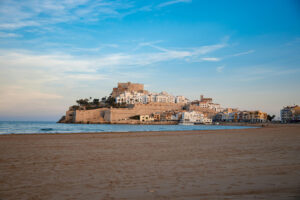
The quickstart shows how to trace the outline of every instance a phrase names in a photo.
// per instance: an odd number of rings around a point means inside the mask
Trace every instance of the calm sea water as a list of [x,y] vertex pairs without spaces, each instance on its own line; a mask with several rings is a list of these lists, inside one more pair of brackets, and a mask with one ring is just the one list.
[[122,132],[145,131],[167,131],[190,130],[206,130],[229,129],[239,129],[252,128],[254,127],[238,126],[231,126],[209,125],[194,125],[190,126],[186,125],[121,125],[99,124],[60,124],[53,122],[22,122],[12,121],[8,122],[0,121],[0,134],[17,134],[40,133],[69,133],[92,132]]

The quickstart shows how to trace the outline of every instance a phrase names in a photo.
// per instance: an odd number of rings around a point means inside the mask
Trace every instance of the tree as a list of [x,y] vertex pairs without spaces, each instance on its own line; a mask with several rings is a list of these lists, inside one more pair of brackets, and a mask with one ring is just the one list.
[[80,106],[83,105],[88,105],[89,104],[88,100],[89,101],[88,99],[80,99],[76,101]]
[[267,115],[267,120],[271,122],[275,117],[275,115],[270,116],[272,115]]
[[111,96],[109,96],[106,100],[106,102],[105,103],[110,106],[115,107],[116,103],[115,105],[115,98]]
[[99,99],[93,99],[93,103],[94,105],[98,105],[99,103]]

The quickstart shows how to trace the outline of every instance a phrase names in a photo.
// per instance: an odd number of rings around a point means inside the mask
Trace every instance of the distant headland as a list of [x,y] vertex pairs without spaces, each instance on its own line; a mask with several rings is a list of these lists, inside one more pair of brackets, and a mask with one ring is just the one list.
[[253,111],[241,111],[235,108],[222,108],[220,104],[214,103],[212,98],[205,98],[202,94],[199,100],[194,100],[192,101],[183,96],[174,96],[165,92],[156,93],[145,90],[143,84],[127,82],[128,83],[118,83],[117,87],[113,88],[112,92],[108,97],[104,97],[100,99],[80,99],[76,101],[77,105],[70,106],[65,115],[57,123],[73,123],[96,124],[208,124],[222,122],[237,122],[260,123],[266,122],[270,117],[266,113],[259,110]]

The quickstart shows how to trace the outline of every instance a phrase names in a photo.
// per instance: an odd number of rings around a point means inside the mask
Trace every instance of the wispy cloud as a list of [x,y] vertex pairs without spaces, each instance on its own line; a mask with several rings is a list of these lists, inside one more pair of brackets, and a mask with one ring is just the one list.
[[[93,72],[99,69],[114,67],[119,68],[123,68],[129,66],[136,66],[138,67],[148,65],[159,62],[174,60],[185,60],[186,58],[193,59],[200,59],[204,61],[218,61],[221,59],[214,57],[200,57],[202,56],[220,49],[227,46],[224,44],[218,44],[196,47],[198,48],[188,48],[181,50],[161,47],[150,42],[146,43],[141,43],[137,46],[148,46],[157,51],[144,53],[140,52],[131,53],[125,52],[114,53],[102,55],[96,55],[92,57],[76,56],[71,54],[61,53],[41,54],[41,53],[23,50],[0,50],[0,65],[7,67],[24,67],[42,69],[57,70],[61,72],[69,71],[88,72]],[[98,51],[99,48],[88,49],[88,48],[83,51]],[[107,46],[117,47],[118,45],[114,44],[110,44]]]
[[13,33],[1,32],[0,33],[0,38],[10,38],[21,37],[21,35]]
[[161,8],[164,7],[169,6],[174,4],[183,3],[188,3],[192,1],[193,0],[171,0],[173,1],[168,1],[160,4],[157,6]]
[[59,23],[65,22],[80,21],[97,21],[102,19],[120,17],[124,16],[133,5],[127,1],[112,1],[104,0],[96,2],[93,2],[89,0],[80,0],[76,1],[66,0],[42,0],[29,0],[25,2],[12,0],[6,1],[0,1],[0,29],[11,30],[27,27],[40,26]]
[[215,62],[220,61],[220,58],[212,57],[203,57],[205,58],[200,58],[204,61],[210,61]]
[[169,1],[156,5],[152,4],[140,6],[137,6],[137,2],[128,0],[103,0],[99,1],[85,0],[80,0],[76,1],[70,0],[30,0],[26,1],[8,0],[6,1],[0,1],[0,29],[5,30],[14,30],[27,27],[43,27],[47,28],[47,26],[61,23],[78,22],[91,23],[110,18],[122,18],[129,15],[140,12],[148,12],[154,9],[158,9],[175,4],[182,3],[188,3],[192,0],[175,0]]
[[233,54],[229,55],[226,55],[221,58],[221,59],[225,59],[235,57],[246,55],[251,54],[255,52],[255,50],[247,50],[249,51],[245,51]]
[[225,68],[224,64],[223,66],[218,66],[216,69],[217,72],[219,73],[223,72],[224,67]]
[[252,50],[249,50],[249,51],[237,53],[230,56],[236,57],[234,56],[238,56],[250,54],[256,51]]
[[153,58],[157,58],[153,60],[162,61],[172,59],[186,59],[191,62],[207,61],[211,61],[215,62],[220,60],[220,58],[212,57],[207,57],[199,58],[199,56],[216,51],[225,47],[226,47],[226,44],[221,43],[221,44],[208,45],[195,48],[189,48],[181,50],[168,49],[166,48],[155,45],[154,42],[144,42],[139,44],[139,46],[148,46],[153,48],[161,52],[162,53],[156,53],[151,56]]

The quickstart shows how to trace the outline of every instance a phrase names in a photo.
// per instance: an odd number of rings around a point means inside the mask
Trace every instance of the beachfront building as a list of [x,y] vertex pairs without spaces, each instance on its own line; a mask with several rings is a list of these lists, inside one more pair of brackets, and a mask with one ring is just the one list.
[[258,110],[256,111],[246,111],[228,112],[221,112],[216,114],[214,118],[214,121],[223,122],[242,122],[259,123],[263,123],[267,121],[267,113]]
[[204,117],[203,113],[194,111],[189,111],[191,112],[182,112],[182,113],[181,117],[182,116],[180,121],[183,123],[200,123],[202,122]]
[[232,122],[237,121],[238,117],[238,113],[240,113],[236,110],[232,111],[234,110],[228,108],[226,109],[222,112],[217,113],[214,117],[214,121],[219,122]]
[[160,121],[160,113],[155,113],[153,114],[154,120],[155,121]]
[[259,110],[255,111],[250,111],[249,114],[249,119],[251,123],[263,123],[267,122],[267,113],[263,112]]
[[197,123],[201,124],[212,123],[212,119],[205,116],[202,112],[193,111],[189,111],[187,112],[182,112],[177,114],[177,116],[181,116],[180,123]]
[[140,121],[143,122],[147,122],[150,121],[148,122],[154,121],[154,119],[153,115],[140,115]]
[[151,102],[164,103],[184,103],[188,102],[188,99],[183,96],[178,96],[176,97],[167,93],[168,92],[154,93],[142,93],[134,91],[133,92],[129,92],[125,91],[117,96],[116,98],[115,96],[115,102],[119,104],[124,104],[122,103],[129,104],[134,104],[139,103],[146,104]]
[[211,124],[212,122],[212,118],[210,118],[204,117],[202,122],[200,123],[207,124]]
[[297,105],[293,106],[287,106],[282,109],[280,113],[281,115],[281,122],[283,123],[300,122],[300,107]]

